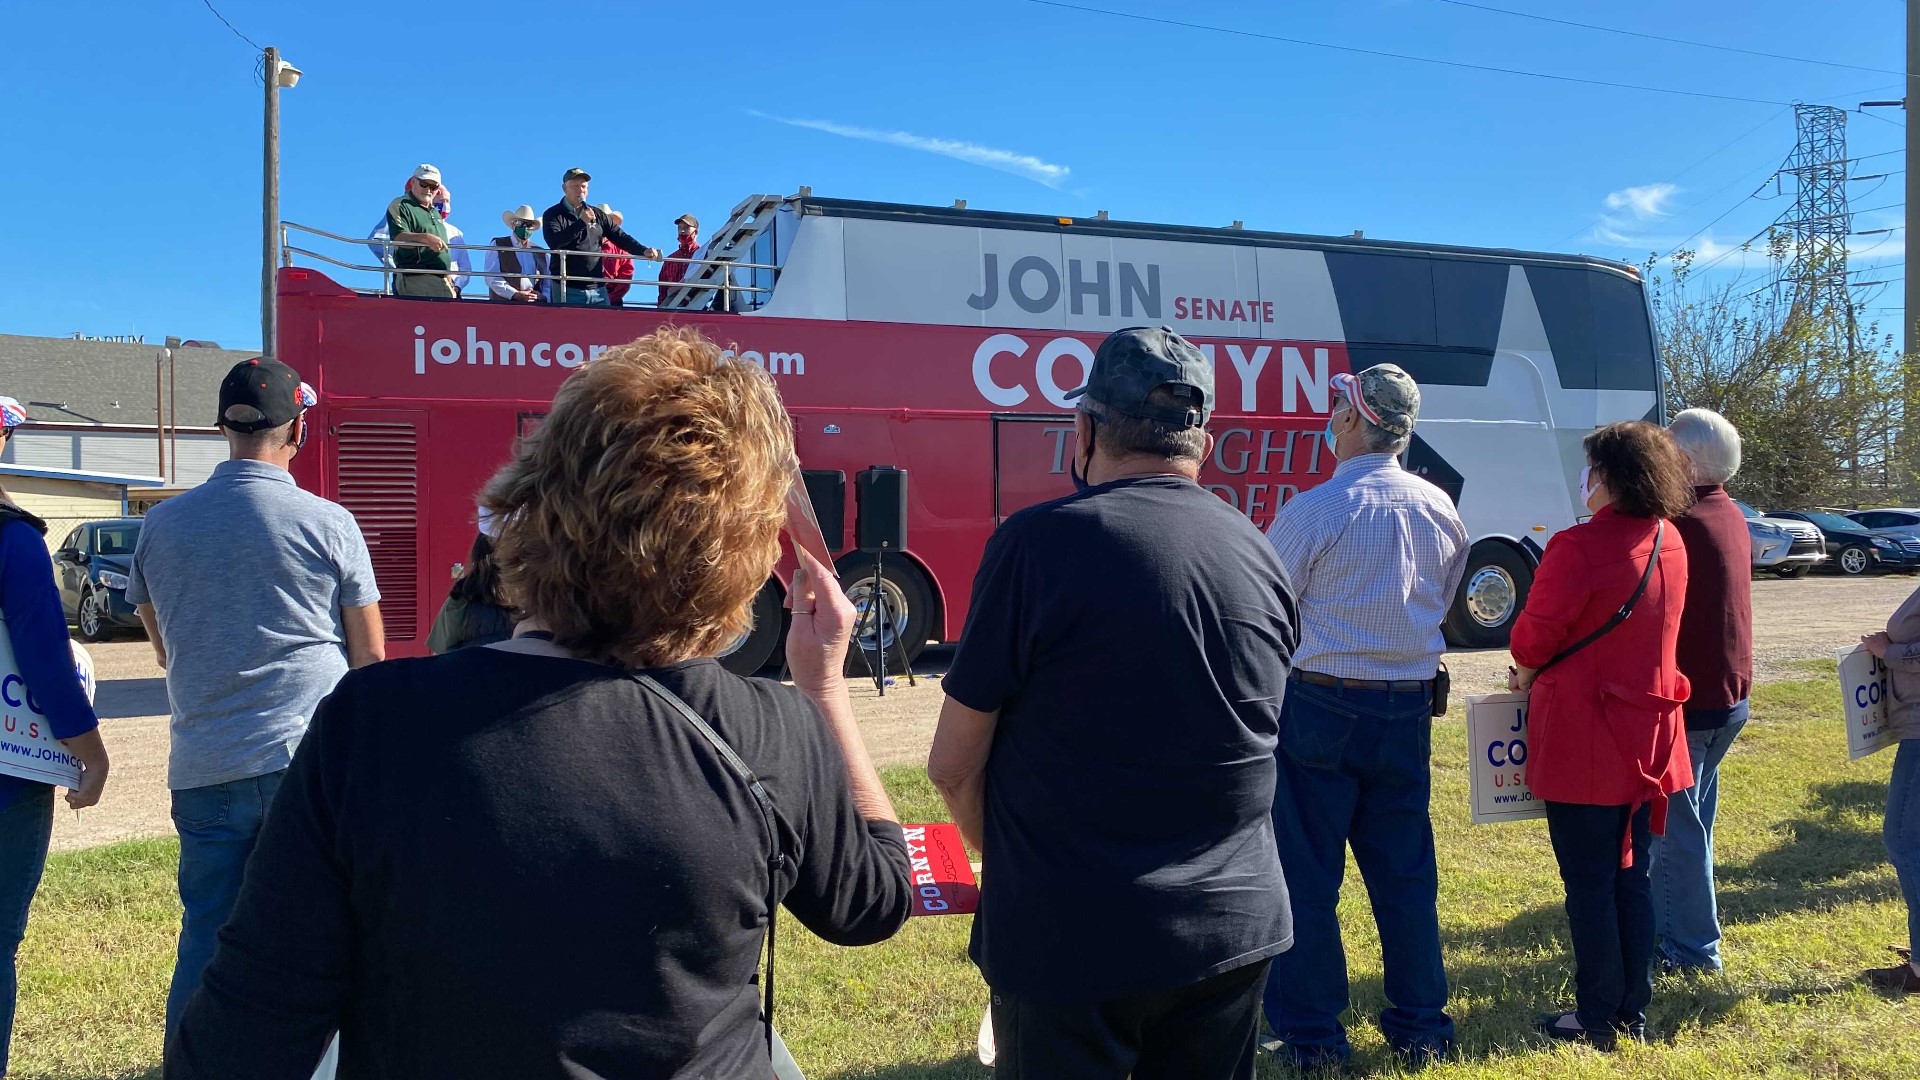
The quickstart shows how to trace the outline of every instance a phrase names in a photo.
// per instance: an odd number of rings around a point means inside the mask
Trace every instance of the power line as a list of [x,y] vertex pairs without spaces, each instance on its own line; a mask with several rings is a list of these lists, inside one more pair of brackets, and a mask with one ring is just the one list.
[[1906,74],[1900,71],[1779,54],[1591,24],[1459,0],[1437,0],[1448,5],[1613,34],[1732,53],[1807,64],[1887,74]]
[[1084,13],[1335,51],[1461,69],[1520,76],[1544,80],[1697,98],[1776,106],[1790,106],[1792,102],[1610,81],[1456,61],[1311,40],[1067,3],[1056,0],[1027,0],[1028,3]]
[[[1765,179],[1755,190],[1714,219],[1680,241],[1659,258],[1663,260],[1670,257],[1694,239],[1709,231],[1716,225],[1756,197],[1761,189],[1778,174],[1777,170]],[[1727,190],[1724,186],[1721,191]]]
[[222,14],[214,7],[210,0],[201,0],[209,12],[210,12],[237,37],[259,53],[264,53],[263,47],[259,45],[240,31]]
[[1863,108],[1855,110],[1857,114],[1903,129],[1907,126],[1904,122],[1894,121],[1882,116],[1876,112],[1868,111]]

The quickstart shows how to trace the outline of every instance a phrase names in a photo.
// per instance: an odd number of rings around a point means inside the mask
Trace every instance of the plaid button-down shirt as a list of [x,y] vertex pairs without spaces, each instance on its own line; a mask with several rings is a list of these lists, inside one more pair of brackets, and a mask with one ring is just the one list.
[[1298,592],[1302,639],[1294,657],[1294,669],[1350,679],[1432,679],[1445,648],[1441,627],[1462,576],[1468,552],[1467,533],[1449,498],[1436,486],[1404,470],[1391,454],[1368,454],[1341,461],[1329,480],[1286,501],[1267,533]]

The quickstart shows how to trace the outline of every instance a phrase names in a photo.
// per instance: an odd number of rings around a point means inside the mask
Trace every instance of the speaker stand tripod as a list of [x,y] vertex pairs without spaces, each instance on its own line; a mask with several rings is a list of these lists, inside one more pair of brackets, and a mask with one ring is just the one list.
[[867,651],[863,646],[859,651],[874,679],[878,695],[884,697],[886,693],[886,648],[890,637],[899,648],[900,659],[910,685],[917,687],[917,679],[912,669],[903,638],[893,620],[882,589],[884,548],[874,550],[875,566],[869,601],[874,617],[875,647],[874,651],[878,665],[866,660]]

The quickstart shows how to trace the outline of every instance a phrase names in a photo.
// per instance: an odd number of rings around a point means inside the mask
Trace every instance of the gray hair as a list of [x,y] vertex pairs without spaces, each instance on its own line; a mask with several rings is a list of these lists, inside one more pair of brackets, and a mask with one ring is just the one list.
[[[1202,427],[1184,427],[1155,420],[1126,415],[1089,397],[1081,397],[1078,409],[1099,423],[1098,443],[1114,456],[1143,455],[1175,461],[1202,462],[1205,456],[1206,434]],[[1149,394],[1146,405],[1184,407],[1190,403],[1167,387],[1159,387]]]
[[1689,408],[1675,416],[1669,426],[1669,431],[1691,466],[1696,484],[1724,484],[1738,473],[1742,458],[1741,438],[1735,426],[1718,413],[1704,408]]
[[1395,455],[1403,454],[1410,443],[1411,436],[1398,434],[1376,424],[1367,419],[1364,414],[1353,408],[1346,398],[1341,397],[1337,400],[1348,411],[1353,412],[1363,428],[1363,449],[1368,454],[1381,453]]

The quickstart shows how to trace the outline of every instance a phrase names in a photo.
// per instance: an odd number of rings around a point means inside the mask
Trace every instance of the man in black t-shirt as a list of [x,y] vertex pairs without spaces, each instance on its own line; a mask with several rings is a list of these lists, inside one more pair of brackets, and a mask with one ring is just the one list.
[[976,579],[968,622],[951,670],[928,770],[965,836],[983,854],[983,893],[970,951],[990,987],[1000,1080],[1244,1080],[1253,1076],[1258,1003],[1269,960],[1292,944],[1289,905],[1271,823],[1279,713],[1298,631],[1295,599],[1282,565],[1250,521],[1195,482],[1213,441],[1204,428],[1213,404],[1213,370],[1199,350],[1168,328],[1117,331],[1099,347],[1075,415],[1074,495],[1016,513],[990,539]]

